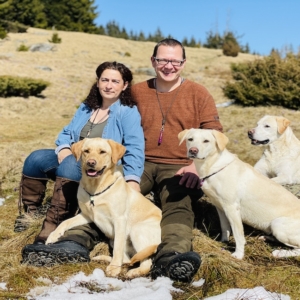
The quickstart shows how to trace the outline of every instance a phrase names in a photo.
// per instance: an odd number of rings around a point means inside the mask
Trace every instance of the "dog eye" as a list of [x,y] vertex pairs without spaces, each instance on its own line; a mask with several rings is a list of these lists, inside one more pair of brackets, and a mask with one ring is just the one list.
[[209,139],[208,141],[207,139],[202,142],[204,143],[209,143]]
[[83,153],[89,153],[89,150],[87,149],[83,151],[85,152]]
[[189,138],[188,141],[193,141],[193,138]]
[[102,150],[101,149],[100,154],[105,154],[107,152]]
[[267,128],[271,127],[268,125],[263,126],[266,128]]

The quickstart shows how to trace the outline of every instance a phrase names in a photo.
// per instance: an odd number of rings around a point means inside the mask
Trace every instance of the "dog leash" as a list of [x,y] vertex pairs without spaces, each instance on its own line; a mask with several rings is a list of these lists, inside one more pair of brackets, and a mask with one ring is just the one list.
[[115,184],[115,183],[118,179],[117,180],[107,187],[102,191],[98,193],[94,194],[91,194],[83,188],[83,189],[90,197],[90,205],[94,206],[94,197],[99,195],[103,193],[108,190],[111,186]]

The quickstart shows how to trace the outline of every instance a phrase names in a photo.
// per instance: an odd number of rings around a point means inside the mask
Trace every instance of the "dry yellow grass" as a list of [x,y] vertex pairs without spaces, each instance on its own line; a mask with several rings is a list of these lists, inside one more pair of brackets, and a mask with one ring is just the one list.
[[[138,68],[151,68],[150,57],[155,44],[151,42],[136,42],[96,35],[58,31],[63,43],[54,45],[55,51],[45,52],[17,52],[16,49],[22,44],[29,46],[38,43],[48,43],[52,36],[52,31],[29,28],[28,33],[10,34],[8,39],[0,42],[0,75],[23,76],[50,81],[51,85],[43,92],[44,98],[0,98],[0,154],[1,158],[0,173],[0,197],[8,197],[4,205],[0,207],[0,282],[6,282],[9,291],[0,291],[0,298],[7,299],[23,298],[29,289],[39,284],[37,278],[41,276],[62,282],[67,277],[81,270],[89,275],[96,268],[103,268],[106,264],[91,263],[87,264],[58,266],[50,268],[37,268],[20,264],[22,247],[33,240],[40,227],[41,220],[37,220],[27,231],[17,234],[13,232],[14,219],[17,215],[18,187],[24,160],[31,151],[41,148],[53,148],[55,139],[59,131],[69,122],[77,107],[86,95],[95,78],[95,68],[102,62],[116,60],[126,64],[133,71],[135,83],[152,77],[138,72]],[[248,288],[260,285],[273,292],[279,292],[290,295],[294,299],[300,299],[299,275],[300,265],[298,258],[274,260],[271,255],[271,248],[278,245],[268,245],[258,240],[258,233],[246,227],[247,240],[246,255],[244,261],[238,261],[229,256],[234,246],[233,241],[227,245],[218,242],[219,223],[215,209],[202,201],[199,205],[201,210],[198,227],[202,230],[195,230],[194,249],[202,255],[203,263],[195,279],[206,278],[204,287],[196,288],[182,284],[176,284],[186,292],[182,294],[174,294],[174,299],[198,299],[223,292],[231,287]],[[234,105],[224,108],[218,108],[224,131],[231,141],[228,148],[246,162],[254,164],[261,154],[262,149],[251,146],[247,136],[247,130],[255,125],[256,121],[266,114],[281,115],[290,119],[296,136],[300,137],[299,112],[277,107],[244,108]],[[221,50],[186,48],[188,61],[183,76],[206,86],[218,104],[229,100],[222,95],[222,87],[225,81],[230,79],[230,63],[236,62],[250,61],[257,58],[248,54],[240,54],[235,58],[223,56]],[[52,71],[40,70],[42,66],[50,67]],[[101,251],[107,251],[106,245],[100,244]]]

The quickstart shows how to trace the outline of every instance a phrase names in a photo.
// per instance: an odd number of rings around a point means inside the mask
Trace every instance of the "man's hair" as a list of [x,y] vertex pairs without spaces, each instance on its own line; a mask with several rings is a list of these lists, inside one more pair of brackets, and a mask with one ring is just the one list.
[[183,55],[183,59],[187,59],[186,58],[185,50],[182,44],[178,40],[171,38],[166,38],[157,43],[155,47],[154,48],[153,55],[151,56],[156,57],[157,53],[158,47],[162,45],[167,46],[175,47],[176,46],[180,46],[182,49]]

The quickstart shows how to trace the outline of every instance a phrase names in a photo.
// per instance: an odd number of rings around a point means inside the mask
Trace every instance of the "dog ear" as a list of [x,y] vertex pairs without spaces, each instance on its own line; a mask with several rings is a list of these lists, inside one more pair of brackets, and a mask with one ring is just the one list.
[[124,146],[112,140],[107,140],[112,150],[112,162],[115,164],[117,164],[118,160],[122,158],[125,153],[126,149]]
[[72,144],[71,146],[71,150],[73,154],[77,161],[80,159],[82,151],[82,147],[85,140],[86,139],[84,139],[80,141]]
[[189,131],[189,129],[186,129],[182,131],[178,134],[179,144],[180,145],[181,145],[183,141],[184,141],[186,136]]
[[216,139],[217,144],[219,149],[222,151],[224,150],[229,141],[228,137],[224,134],[219,131],[215,130],[212,130],[212,132],[214,136]]
[[277,124],[278,128],[278,132],[279,134],[283,134],[284,132],[290,124],[290,121],[287,119],[283,117],[276,117]]

